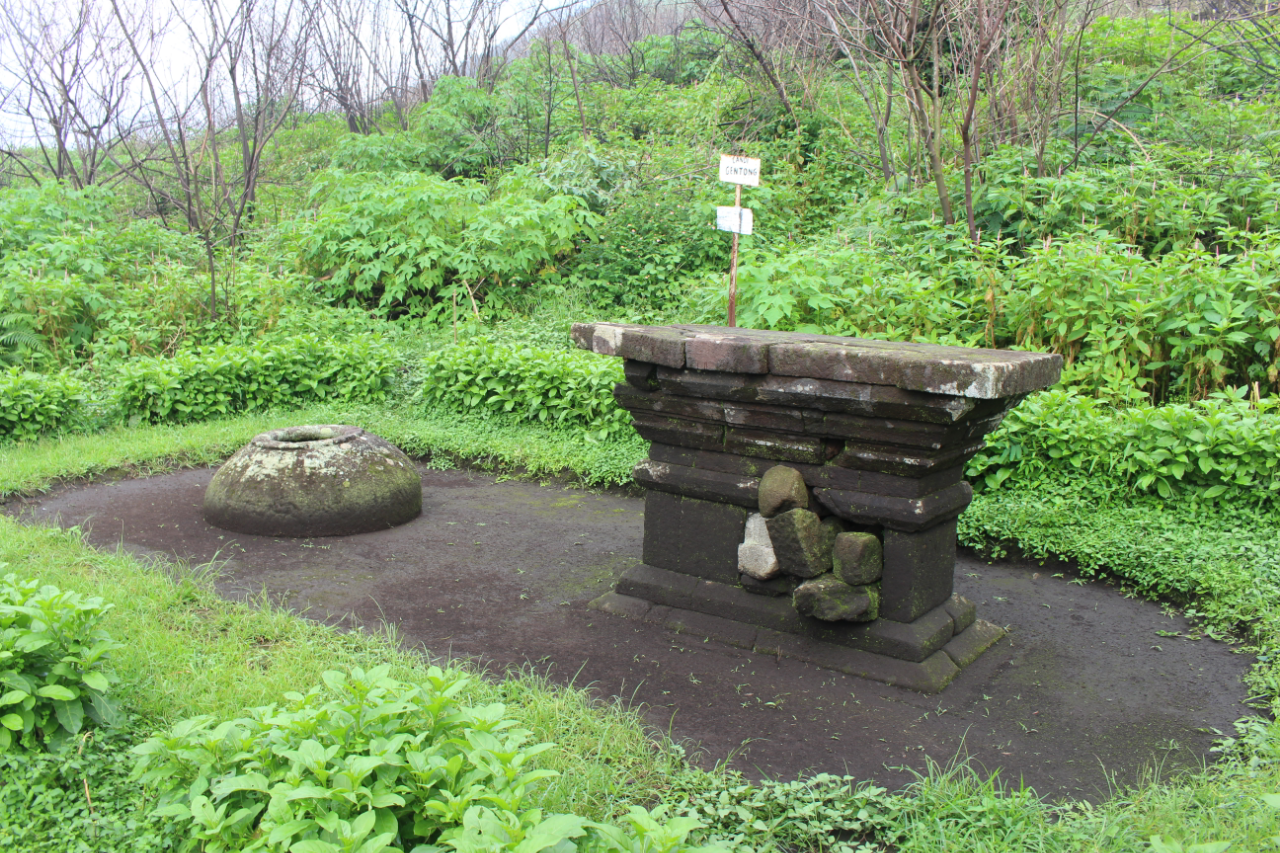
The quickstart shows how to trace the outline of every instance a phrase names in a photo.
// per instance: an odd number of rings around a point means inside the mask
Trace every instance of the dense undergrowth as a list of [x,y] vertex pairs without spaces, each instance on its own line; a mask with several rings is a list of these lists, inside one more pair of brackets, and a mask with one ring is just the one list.
[[[436,465],[466,464],[595,486],[626,486],[644,447],[609,394],[619,365],[571,350],[566,329],[574,319],[722,323],[729,240],[712,227],[715,206],[731,198],[712,168],[722,150],[764,158],[764,185],[746,190],[757,233],[742,239],[738,315],[742,326],[1060,352],[1067,364],[1060,387],[1022,402],[969,465],[977,496],[961,523],[961,541],[995,558],[1009,552],[1071,561],[1078,571],[1186,611],[1204,634],[1233,640],[1258,658],[1248,682],[1261,714],[1280,709],[1280,408],[1280,112],[1272,64],[1226,49],[1212,23],[1151,17],[1099,19],[1079,35],[1071,102],[1038,144],[1013,137],[983,152],[972,173],[975,233],[943,219],[966,204],[959,139],[946,128],[940,182],[926,179],[905,108],[884,131],[898,171],[886,176],[868,144],[876,129],[846,65],[830,64],[805,82],[795,104],[776,103],[715,31],[653,38],[633,47],[646,70],[573,80],[573,109],[557,108],[553,88],[584,67],[537,49],[486,83],[445,76],[428,100],[369,134],[354,134],[335,116],[298,116],[273,138],[252,224],[233,236],[170,227],[127,179],[81,188],[16,178],[0,192],[0,497],[36,493],[57,482],[218,462],[260,431],[298,421],[358,423]],[[248,751],[356,700],[325,672],[376,672],[380,702],[434,702],[402,685],[437,681],[478,708],[501,701],[504,713],[457,712],[474,731],[504,719],[559,747],[527,756],[514,744],[468,783],[507,803],[455,809],[456,834],[421,828],[458,849],[514,847],[548,824],[524,849],[697,843],[799,850],[891,845],[897,850],[1252,850],[1280,844],[1280,734],[1266,718],[1244,723],[1219,764],[1200,773],[1120,791],[1104,804],[1051,804],[961,768],[938,769],[900,793],[832,777],[752,784],[733,774],[696,771],[633,715],[527,673],[486,680],[448,666],[436,674],[387,636],[335,632],[268,607],[222,602],[195,571],[164,577],[124,556],[95,553],[69,534],[0,521],[0,561],[25,591],[31,578],[101,602],[122,726],[90,727],[61,689],[95,695],[104,683],[83,666],[43,695],[8,685],[0,695],[0,722],[36,751],[0,753],[0,849],[240,849],[267,815],[279,850],[323,832],[373,851],[395,823],[402,838],[414,838],[414,820],[342,811],[295,813],[254,798],[262,786],[299,783],[271,758],[227,773],[243,787],[216,789],[249,810],[217,812],[195,766],[213,761],[210,728],[243,737]],[[167,737],[165,773],[133,778],[134,750],[153,731]],[[432,798],[384,768],[381,809]],[[526,765],[562,772],[516,791],[493,775]],[[409,733],[381,718],[383,746]],[[155,815],[162,798],[187,829]],[[1183,53],[1196,36],[1217,47]],[[280,743],[302,763],[302,742]],[[445,785],[456,806],[471,794]]]

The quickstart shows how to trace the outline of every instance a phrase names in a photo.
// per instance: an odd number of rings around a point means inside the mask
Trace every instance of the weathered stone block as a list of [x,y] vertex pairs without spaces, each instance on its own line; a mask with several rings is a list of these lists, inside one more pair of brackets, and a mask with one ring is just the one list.
[[724,450],[745,455],[764,457],[786,462],[796,462],[812,464],[823,464],[833,453],[829,453],[828,444],[821,439],[813,437],[733,427],[729,427],[725,434]]
[[766,403],[881,418],[899,418],[930,423],[951,424],[971,416],[984,402],[966,398],[906,391],[893,387],[807,378],[769,375],[758,380],[753,387],[753,399]]
[[884,571],[882,581],[881,615],[886,618],[902,622],[910,622],[947,601],[953,592],[953,577],[956,554],[956,521],[952,519],[920,532],[902,532],[889,529],[884,530]]
[[848,674],[927,694],[940,693],[961,671],[944,652],[938,651],[920,661],[908,661],[788,635],[762,629],[756,635],[756,652],[782,655]]
[[713,451],[723,450],[725,427],[721,424],[716,424],[677,418],[647,412],[637,411],[631,413],[633,426],[642,437],[652,442]]
[[964,668],[974,661],[985,651],[1005,634],[1004,629],[984,620],[976,620],[973,624],[946,644],[943,649],[959,668]]
[[744,374],[691,370],[683,370],[660,367],[657,373],[660,388],[668,393],[712,399],[748,402],[756,399],[756,386],[760,378]]
[[693,468],[645,459],[638,463],[633,470],[633,477],[638,484],[646,488],[694,498],[738,505],[754,510],[758,503],[758,479],[727,473]]
[[[685,357],[684,344],[684,335],[676,331],[660,327],[646,326],[644,327],[624,327],[614,354],[624,358],[675,368],[683,367]],[[597,337],[600,327],[607,324],[597,324]]]
[[650,363],[631,360],[624,360],[624,376],[628,384],[642,392],[658,391],[657,372],[657,365]]
[[615,388],[613,394],[618,404],[633,414],[641,412],[718,423],[725,422],[724,404],[720,401],[708,400],[672,395],[660,391],[646,392],[639,391],[628,384],[618,384]]
[[980,441],[936,451],[921,449],[892,448],[882,445],[872,445],[846,441],[838,453],[830,460],[833,465],[907,477],[919,477],[938,471],[954,469],[961,466],[984,447],[984,443]]
[[653,491],[646,493],[643,552],[644,564],[701,578],[736,584],[738,579],[738,562],[737,547],[743,541],[747,511],[740,507]]
[[[803,636],[815,640],[864,650],[905,660],[922,661],[942,648],[953,636],[953,621],[944,608],[939,607],[911,623],[901,623],[881,618],[868,623],[824,622],[800,616],[789,598],[751,593],[739,586],[698,579],[677,572],[640,565],[627,570],[617,584],[617,593],[643,598],[654,602],[655,606],[645,619],[661,621],[662,607],[677,607],[732,619],[756,626]],[[775,584],[781,577],[763,583]]]
[[901,622],[884,618],[885,592],[881,586],[881,618],[864,626],[851,645],[881,654],[905,660],[922,661],[943,647],[952,638],[953,624],[950,617],[944,609],[940,607],[923,614],[912,622]]
[[870,493],[831,489],[816,489],[814,493],[817,499],[839,517],[855,523],[883,525],[900,531],[919,531],[933,526],[941,520],[959,515],[972,501],[972,490],[967,482],[962,481],[937,492],[920,498],[898,498]]
[[793,509],[809,509],[808,488],[802,474],[794,468],[786,466],[775,466],[768,469],[760,479],[758,491],[758,502],[760,514],[766,518],[770,518]]
[[782,571],[801,578],[811,578],[830,571],[832,547],[834,543],[835,531],[831,525],[824,525],[815,513],[804,509],[793,509],[766,520],[767,529]]
[[768,344],[740,334],[695,333],[685,339],[685,366],[691,369],[754,374],[768,373]]
[[738,568],[740,573],[761,581],[767,580],[780,573],[780,567],[770,539],[764,517],[758,513],[753,513],[748,518],[746,523],[743,543],[738,546]]
[[960,634],[972,625],[976,618],[976,607],[972,601],[958,594],[953,594],[944,605],[953,622],[955,634]]
[[723,403],[725,420],[731,426],[799,434],[804,434],[804,414],[802,410],[782,407],[729,401]]
[[[831,464],[820,465],[792,462],[787,465],[801,472],[806,483],[812,488],[832,488],[881,494],[890,497],[920,497],[940,490],[959,482],[963,476],[963,468],[958,466],[927,474],[921,477],[906,477],[842,467]],[[777,460],[755,456],[734,454],[655,443],[650,448],[649,456],[652,460],[694,467],[760,477],[770,468],[778,464]]]
[[793,593],[793,602],[799,614],[825,621],[866,622],[876,619],[878,614],[879,590],[873,585],[850,586],[831,573],[803,582]]
[[705,580],[697,583],[692,591],[690,609],[762,627],[778,630],[795,630],[806,621],[796,613],[788,599],[753,595],[738,587]]
[[1062,358],[1036,353],[853,339],[846,339],[840,343],[776,343],[770,347],[770,371],[775,374],[894,386],[906,390],[983,399],[991,399],[1024,394],[1054,384],[1061,374]]
[[689,608],[692,603],[692,595],[699,582],[698,578],[685,574],[660,569],[643,564],[637,564],[624,572],[615,585],[615,592],[620,595],[643,599],[657,605],[672,607]]
[[839,533],[835,539],[833,550],[833,571],[836,576],[846,583],[854,586],[873,583],[879,580],[883,572],[883,547],[879,538],[873,534],[862,532]]

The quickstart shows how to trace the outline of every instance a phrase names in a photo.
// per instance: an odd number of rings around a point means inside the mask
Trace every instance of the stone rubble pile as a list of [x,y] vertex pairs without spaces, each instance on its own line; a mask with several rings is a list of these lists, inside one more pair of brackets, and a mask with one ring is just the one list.
[[738,565],[741,585],[749,592],[768,595],[792,595],[795,608],[800,614],[824,621],[869,622],[879,617],[880,581],[883,570],[883,549],[877,536],[869,532],[845,530],[846,525],[833,515],[822,518],[810,508],[809,490],[799,470],[786,466],[773,466],[762,476],[759,488],[759,512],[748,516],[744,540],[738,547]]

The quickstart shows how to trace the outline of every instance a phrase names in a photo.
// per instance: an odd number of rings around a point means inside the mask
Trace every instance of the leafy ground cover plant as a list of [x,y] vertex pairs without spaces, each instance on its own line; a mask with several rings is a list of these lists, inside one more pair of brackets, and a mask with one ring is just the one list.
[[602,441],[631,432],[629,415],[616,404],[611,391],[623,378],[620,363],[577,351],[551,351],[483,343],[445,348],[428,355],[421,367],[419,399],[428,406],[443,405],[459,409],[500,413],[521,420],[577,429],[590,441]]
[[184,353],[169,359],[138,359],[124,364],[114,378],[116,403],[122,418],[149,423],[198,421],[243,411],[252,411],[306,401],[323,400],[342,402],[384,397],[394,377],[397,361],[391,350],[374,341],[358,339],[348,342],[323,341],[312,335],[302,335],[263,346],[220,345]]
[[176,825],[148,816],[155,807],[155,794],[130,778],[134,760],[129,750],[140,741],[132,729],[146,727],[140,719],[128,718],[114,728],[86,730],[58,748],[33,752],[0,752],[0,849],[17,853],[36,853],[40,851],[93,851],[97,853],[173,850],[176,842]]
[[0,579],[0,753],[19,747],[31,748],[44,741],[55,745],[80,732],[87,718],[100,725],[109,725],[115,718],[114,706],[107,696],[117,678],[106,662],[109,653],[122,647],[100,628],[100,622],[111,607],[100,598],[90,597],[8,573]]
[[159,817],[173,818],[186,828],[180,850],[232,851],[255,850],[307,853],[456,850],[537,852],[542,850],[671,851],[692,849],[683,842],[701,822],[689,819],[660,822],[641,808],[632,808],[628,829],[596,823],[571,814],[547,814],[525,802],[533,786],[556,773],[531,766],[533,757],[554,747],[548,743],[529,744],[531,732],[517,727],[504,705],[467,706],[457,701],[469,679],[432,667],[418,684],[394,680],[385,665],[369,670],[324,673],[324,687],[287,695],[284,704],[251,709],[245,717],[219,723],[210,715],[190,719],[136,747],[138,779],[160,787]]
[[841,853],[873,849],[898,841],[896,825],[905,804],[885,789],[853,778],[821,774],[789,782],[766,780],[751,783],[738,772],[709,773],[691,768],[676,778],[670,798],[682,802],[678,812],[705,822],[708,837],[733,849],[754,848],[800,850],[815,844],[821,849]]
[[1193,403],[1118,409],[1101,400],[1069,391],[1051,391],[1034,395],[1011,411],[999,428],[986,437],[987,447],[970,461],[966,475],[988,488],[1031,482],[1048,475],[1077,476],[1122,492],[1154,493],[1167,500],[1178,494],[1242,504],[1271,503],[1280,495],[1280,398],[1248,399],[1248,390],[1241,388]]
[[66,375],[42,375],[16,366],[0,373],[0,441],[30,439],[42,434],[54,432],[75,423],[81,414],[81,409],[86,397],[86,389],[73,377]]

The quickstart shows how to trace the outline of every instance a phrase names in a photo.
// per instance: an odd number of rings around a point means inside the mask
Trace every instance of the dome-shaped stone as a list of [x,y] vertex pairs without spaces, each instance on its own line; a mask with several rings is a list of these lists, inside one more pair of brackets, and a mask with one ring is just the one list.
[[422,512],[421,478],[411,460],[403,452],[385,440],[354,426],[321,425],[284,428],[260,434],[234,455],[217,471],[204,496],[203,510],[206,520],[217,527],[242,533],[273,536],[304,537],[347,535],[390,528],[414,519]]

